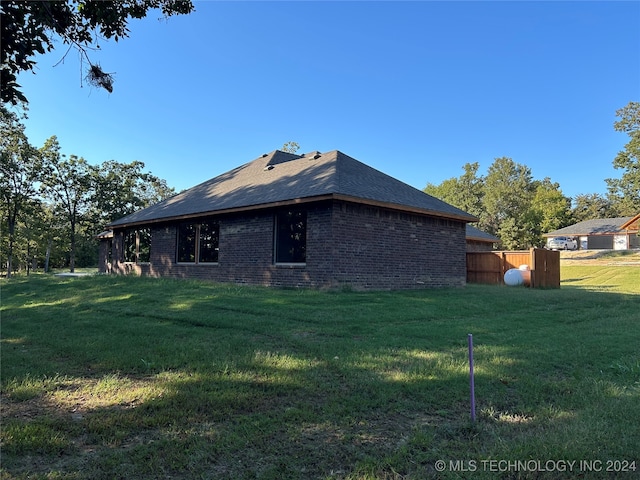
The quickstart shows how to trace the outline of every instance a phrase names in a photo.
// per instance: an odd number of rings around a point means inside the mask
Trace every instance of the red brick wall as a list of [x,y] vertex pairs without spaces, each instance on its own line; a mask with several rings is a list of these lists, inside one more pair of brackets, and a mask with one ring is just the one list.
[[[342,202],[325,202],[307,206],[307,235],[306,264],[293,266],[273,265],[274,211],[270,211],[220,216],[219,263],[214,265],[176,264],[176,224],[152,225],[151,263],[136,265],[114,262],[113,270],[118,273],[135,272],[144,275],[183,278],[196,278],[230,283],[275,286],[324,288],[345,286],[357,289],[388,289],[457,286],[464,285],[466,277],[465,236],[465,224],[461,222],[409,214]],[[114,237],[114,259],[122,259],[122,235],[116,230]]]

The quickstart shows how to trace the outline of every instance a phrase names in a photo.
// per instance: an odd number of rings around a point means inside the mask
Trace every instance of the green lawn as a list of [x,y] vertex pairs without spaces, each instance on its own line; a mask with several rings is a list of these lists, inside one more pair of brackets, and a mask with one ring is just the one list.
[[[1,314],[2,456],[0,478],[84,479],[219,478],[243,479],[598,478],[640,478],[640,266],[563,266],[561,290],[548,290],[470,285],[461,289],[396,292],[329,292],[251,288],[197,282],[102,276],[67,278],[37,275],[3,281]],[[474,334],[478,421],[470,422],[467,336]]]

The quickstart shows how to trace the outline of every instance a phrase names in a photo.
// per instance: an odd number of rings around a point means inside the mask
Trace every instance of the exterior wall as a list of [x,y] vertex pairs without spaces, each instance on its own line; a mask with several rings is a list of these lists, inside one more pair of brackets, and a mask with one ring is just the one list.
[[109,255],[110,239],[101,239],[99,246],[99,252],[98,273],[109,273],[110,266],[109,259]]
[[495,243],[482,241],[473,240],[466,240],[466,251],[469,252],[494,251],[493,244]]
[[[106,266],[105,268],[108,273],[128,274],[132,273],[139,274],[144,274],[143,267],[148,265],[138,265],[130,263],[126,263],[123,261],[124,255],[124,233],[123,229],[118,231],[114,231],[114,235],[112,239],[112,257],[111,266]],[[99,263],[104,263],[101,258]]]
[[581,250],[587,250],[588,248],[588,237],[586,236],[582,236],[580,237],[579,238],[579,244],[578,248]]
[[307,221],[306,264],[276,265],[273,261],[274,239],[274,209],[218,217],[220,227],[219,242],[219,262],[215,264],[176,264],[177,223],[151,224],[151,258],[148,264],[123,263],[123,230],[114,231],[112,272],[122,274],[131,272],[143,275],[179,278],[195,278],[229,283],[271,286],[327,288],[347,286],[357,289],[389,289],[458,286],[464,285],[466,278],[466,243],[464,222],[410,214],[373,207],[336,201],[307,205]]
[[625,250],[629,248],[628,235],[626,234],[616,234],[615,236],[614,234],[613,246],[614,250]]
[[362,205],[335,202],[333,212],[332,256],[334,260],[334,283],[367,289],[389,289],[458,286],[466,284],[466,234],[464,222],[410,214]]
[[105,238],[100,240],[100,247],[98,259],[98,273],[111,273],[111,248],[112,238]]
[[299,265],[275,265],[273,261],[274,239],[274,210],[218,217],[220,227],[219,242],[219,261],[215,264],[176,263],[177,223],[151,225],[151,261],[147,264],[122,263],[123,230],[116,230],[114,237],[118,239],[119,250],[114,252],[114,259],[120,259],[113,266],[113,271],[120,274],[133,273],[158,277],[193,278],[229,283],[271,286],[304,287],[330,287],[330,271],[331,265],[322,254],[330,240],[322,233],[330,231],[331,212],[330,204],[311,206],[307,212],[307,263]]

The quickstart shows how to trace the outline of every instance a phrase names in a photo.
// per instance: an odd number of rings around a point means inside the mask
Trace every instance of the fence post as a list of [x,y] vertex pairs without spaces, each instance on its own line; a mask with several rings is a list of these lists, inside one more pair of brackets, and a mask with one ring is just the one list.
[[530,288],[535,288],[537,287],[536,282],[536,248],[532,247],[530,249],[529,268],[531,273],[530,274]]

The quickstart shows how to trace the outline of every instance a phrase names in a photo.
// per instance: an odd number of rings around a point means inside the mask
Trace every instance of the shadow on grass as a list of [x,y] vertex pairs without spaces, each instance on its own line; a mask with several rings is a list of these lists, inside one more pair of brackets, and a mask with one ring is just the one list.
[[[558,452],[577,458],[598,449],[605,454],[631,456],[640,438],[631,429],[627,418],[638,418],[637,316],[637,296],[580,290],[542,291],[488,287],[423,292],[335,293],[242,289],[192,282],[141,281],[134,278],[73,279],[74,283],[11,284],[2,309],[3,469],[11,475],[66,475],[70,478],[156,478],[160,477],[253,478],[422,478],[435,475],[433,464],[437,459],[557,458]],[[473,426],[469,421],[466,333],[475,336],[479,422]]]

